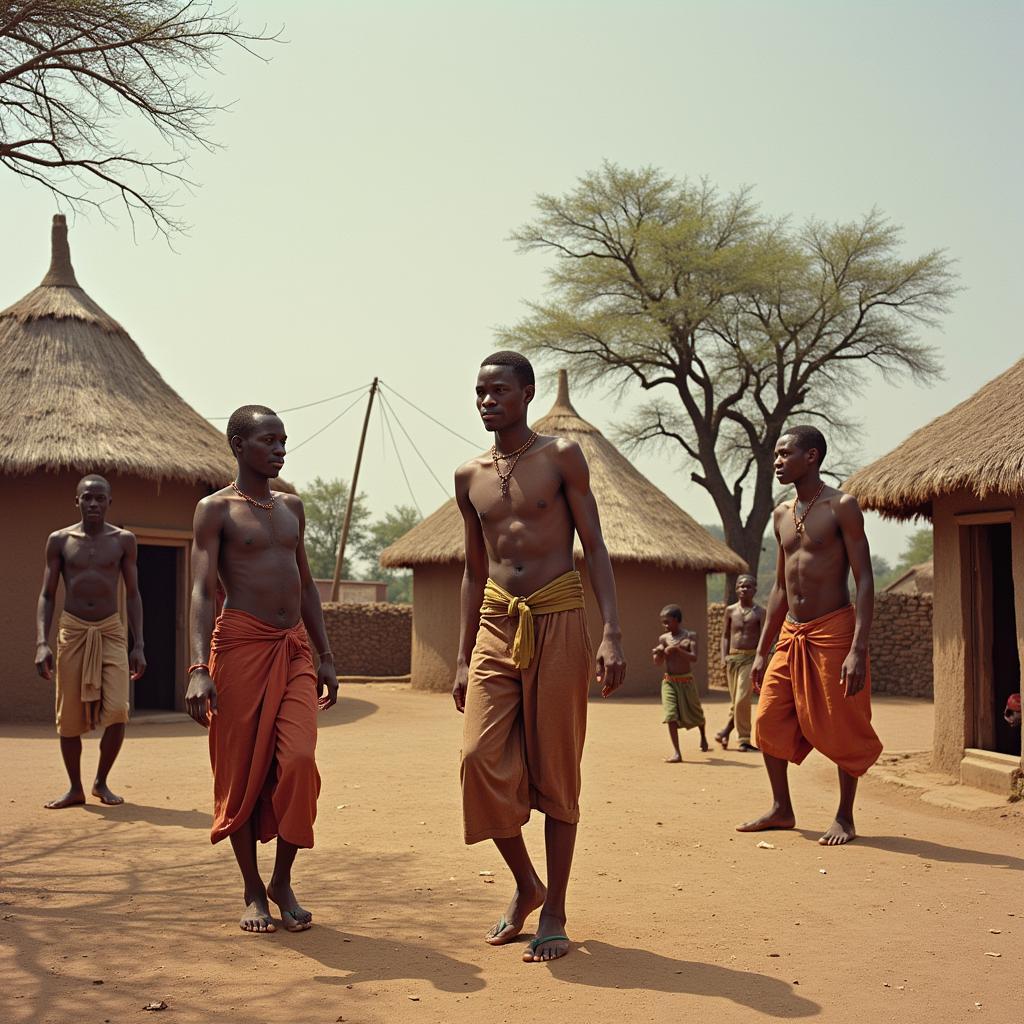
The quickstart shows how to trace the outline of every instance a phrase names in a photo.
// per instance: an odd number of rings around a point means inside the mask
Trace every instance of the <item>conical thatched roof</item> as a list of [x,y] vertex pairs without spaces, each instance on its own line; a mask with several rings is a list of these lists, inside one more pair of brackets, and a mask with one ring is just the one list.
[[[590,465],[592,488],[599,506],[604,537],[612,560],[650,563],[661,568],[691,569],[709,572],[743,572],[747,567],[744,561],[723,543],[715,538],[649,481],[594,426],[581,418],[570,402],[565,370],[559,372],[558,395],[550,412],[532,426],[539,433],[569,438],[579,443]],[[464,559],[463,523],[456,504],[453,498],[390,546],[380,556],[384,567],[414,567],[422,564],[460,562]],[[577,546],[577,558],[583,553]]]
[[80,288],[71,263],[64,215],[53,218],[51,267],[39,286],[0,314],[0,472],[14,474],[44,470],[115,471],[153,479],[170,479],[221,486],[235,474],[235,464],[224,437],[178,395],[147,360],[127,332]]
[[899,519],[931,515],[932,499],[965,489],[983,499],[989,494],[1021,495],[1024,491],[1024,405],[1020,402],[1024,391],[1024,358],[965,401],[918,430],[893,451],[855,473],[843,486],[865,507]]

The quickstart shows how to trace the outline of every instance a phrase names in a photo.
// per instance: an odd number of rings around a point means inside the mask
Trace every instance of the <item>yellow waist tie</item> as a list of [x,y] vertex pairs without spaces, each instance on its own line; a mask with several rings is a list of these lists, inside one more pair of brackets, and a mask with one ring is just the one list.
[[555,579],[525,598],[512,595],[490,578],[486,581],[481,614],[516,616],[519,620],[512,647],[512,663],[518,668],[523,669],[529,666],[534,655],[535,641],[534,616],[584,608],[584,596],[581,577],[578,571],[572,570]]

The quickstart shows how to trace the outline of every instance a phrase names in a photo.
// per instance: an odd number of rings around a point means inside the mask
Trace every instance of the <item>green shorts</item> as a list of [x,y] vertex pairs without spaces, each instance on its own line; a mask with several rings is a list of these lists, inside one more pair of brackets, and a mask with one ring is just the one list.
[[688,729],[705,725],[705,718],[698,690],[692,674],[688,673],[684,675],[664,675],[662,682],[662,703],[664,715],[663,722],[668,723],[676,722],[681,728]]

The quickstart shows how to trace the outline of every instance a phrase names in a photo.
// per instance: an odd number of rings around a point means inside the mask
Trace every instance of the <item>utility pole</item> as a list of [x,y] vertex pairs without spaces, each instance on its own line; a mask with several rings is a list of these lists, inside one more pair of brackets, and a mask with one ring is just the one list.
[[378,387],[379,379],[375,376],[370,387],[369,396],[357,452],[355,466],[350,486],[341,532],[330,596],[332,602],[338,602],[343,564],[354,504],[357,492],[358,481],[363,453],[371,412]]

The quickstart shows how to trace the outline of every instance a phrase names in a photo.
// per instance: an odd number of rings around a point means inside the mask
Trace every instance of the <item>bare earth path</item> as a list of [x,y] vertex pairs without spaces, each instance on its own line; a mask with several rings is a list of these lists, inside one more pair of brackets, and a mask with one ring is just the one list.
[[[295,891],[317,921],[309,933],[247,936],[237,928],[241,894],[228,848],[209,845],[210,776],[204,736],[186,719],[132,726],[114,780],[125,806],[43,811],[62,785],[57,741],[46,728],[5,726],[0,732],[4,776],[0,854],[0,1021],[37,1023],[148,1021],[143,1005],[164,1000],[169,1008],[155,1020],[384,1024],[435,1022],[745,1021],[811,1019],[832,1022],[1019,1022],[1024,1002],[1024,815],[1020,804],[973,812],[943,810],[871,777],[862,786],[858,841],[847,848],[824,850],[815,841],[834,811],[834,769],[816,754],[793,775],[800,831],[750,836],[733,832],[733,825],[767,806],[767,788],[758,756],[720,750],[701,755],[693,732],[685,735],[683,766],[663,764],[666,740],[654,702],[593,703],[585,768],[584,814],[570,900],[573,953],[551,966],[521,964],[522,943],[491,949],[481,939],[508,902],[510,887],[491,846],[463,847],[460,838],[457,773],[460,721],[447,698],[390,686],[345,687],[339,712],[320,733],[319,759],[324,780],[316,849],[299,857]],[[889,751],[928,746],[932,708],[917,702],[878,700],[875,720]],[[539,854],[542,828],[536,819],[526,837]],[[712,730],[725,718],[722,704],[708,708]],[[86,765],[96,757],[96,742],[88,740]]]

